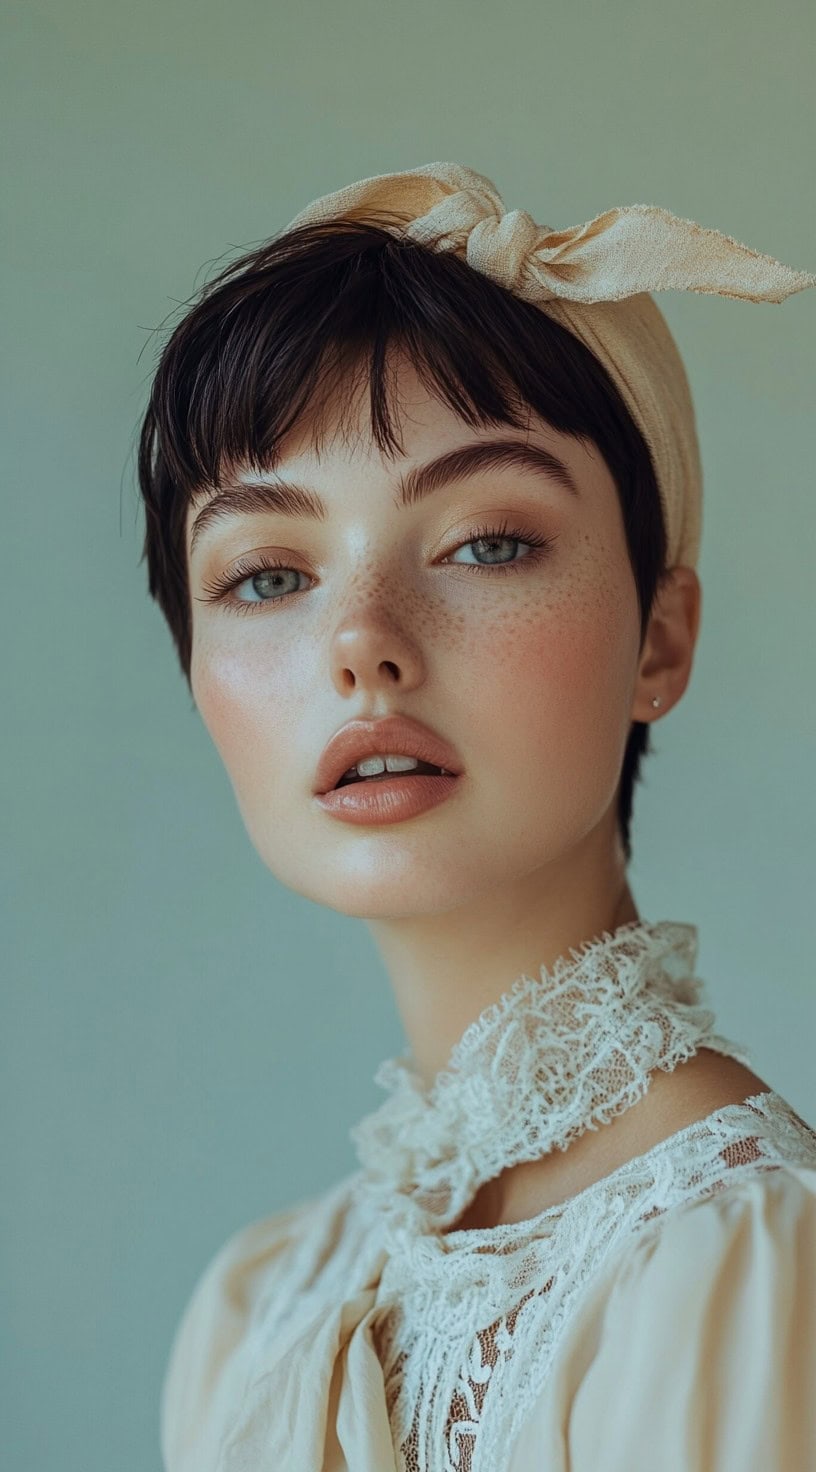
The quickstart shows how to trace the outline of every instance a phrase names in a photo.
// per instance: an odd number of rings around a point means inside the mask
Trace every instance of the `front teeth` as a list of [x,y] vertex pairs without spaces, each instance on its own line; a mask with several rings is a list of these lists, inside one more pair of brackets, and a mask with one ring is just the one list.
[[409,756],[393,755],[385,755],[384,757],[374,756],[363,759],[345,773],[344,777],[351,777],[357,775],[362,777],[378,775],[386,770],[396,772],[414,770],[418,765],[418,759]]

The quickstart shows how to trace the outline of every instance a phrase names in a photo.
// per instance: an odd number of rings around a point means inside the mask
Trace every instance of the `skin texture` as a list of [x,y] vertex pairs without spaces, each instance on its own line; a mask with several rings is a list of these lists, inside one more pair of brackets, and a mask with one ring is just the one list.
[[[429,1084],[470,1022],[513,983],[601,932],[638,918],[615,822],[618,783],[630,722],[663,718],[682,696],[689,681],[700,616],[701,588],[693,568],[675,568],[661,592],[641,651],[636,591],[615,484],[597,449],[557,432],[531,414],[524,431],[507,426],[469,427],[424,387],[407,359],[397,358],[402,456],[384,456],[371,438],[367,396],[361,393],[351,435],[339,433],[330,407],[318,456],[308,422],[289,432],[275,477],[238,467],[244,478],[286,479],[315,489],[330,507],[327,521],[298,520],[267,512],[220,523],[207,532],[189,562],[193,615],[192,687],[196,704],[228,773],[249,838],[279,882],[319,904],[366,920],[386,966],[408,1042],[420,1073]],[[410,821],[370,828],[342,824],[324,812],[311,794],[315,767],[327,740],[349,720],[403,713],[426,723],[454,745],[465,773],[448,801]],[[473,1202],[474,1225],[523,1218],[527,1205],[591,1173],[604,1174],[617,1153],[657,1128],[666,1135],[689,1107],[709,1112],[721,1069],[723,1090],[758,1091],[715,1054],[702,1054],[668,1075],[625,1115],[552,1158],[506,1172]],[[400,473],[451,448],[499,435],[540,444],[566,461],[580,489],[578,500],[530,469],[480,471],[413,506],[397,507],[393,491]],[[264,552],[290,568],[279,583],[246,577],[226,598],[254,604],[246,613],[205,599],[207,582],[232,574],[237,557]],[[476,528],[507,526],[556,540],[538,561],[524,541],[500,540],[493,554],[517,571],[491,571]]]

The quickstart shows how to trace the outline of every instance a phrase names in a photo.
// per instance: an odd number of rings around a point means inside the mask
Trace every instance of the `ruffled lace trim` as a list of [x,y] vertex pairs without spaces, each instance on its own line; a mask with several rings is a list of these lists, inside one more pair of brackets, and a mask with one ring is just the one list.
[[522,976],[467,1028],[429,1090],[425,1088],[408,1054],[382,1062],[374,1078],[391,1096],[350,1131],[363,1170],[356,1193],[391,1217],[395,1226],[421,1231],[445,1229],[460,1217],[482,1184],[512,1165],[537,1159],[624,1112],[646,1093],[654,1069],[669,1071],[704,1046],[752,1066],[749,1050],[713,1032],[714,1013],[698,1004],[703,983],[695,974],[698,929],[690,924],[636,920],[602,934],[557,959],[551,971],[542,966],[538,977]]

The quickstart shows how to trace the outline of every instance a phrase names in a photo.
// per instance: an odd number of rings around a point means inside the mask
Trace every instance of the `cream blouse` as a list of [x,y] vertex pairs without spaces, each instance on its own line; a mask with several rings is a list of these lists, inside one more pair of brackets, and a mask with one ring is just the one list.
[[[166,1472],[659,1472],[816,1472],[816,1134],[773,1089],[713,1112],[533,1219],[486,1229],[456,1230],[455,1219],[498,1159],[538,1158],[542,1140],[572,1138],[642,1095],[650,1073],[698,1045],[747,1059],[746,1051],[711,1032],[712,1015],[695,1006],[700,984],[688,964],[672,979],[670,961],[693,962],[695,928],[637,921],[564,960],[538,981],[526,978],[466,1031],[445,1073],[427,1093],[403,1060],[388,1060],[376,1077],[393,1091],[388,1101],[353,1131],[363,1166],[325,1192],[237,1230],[204,1268],[177,1327],[161,1392],[161,1446]],[[568,1056],[569,1095],[557,1058]],[[472,1141],[484,1135],[484,1159]]]

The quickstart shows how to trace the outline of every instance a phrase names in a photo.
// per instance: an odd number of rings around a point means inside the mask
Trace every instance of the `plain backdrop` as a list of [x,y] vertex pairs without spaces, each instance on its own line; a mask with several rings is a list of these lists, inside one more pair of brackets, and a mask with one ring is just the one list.
[[[356,1166],[348,1128],[382,1099],[372,1073],[404,1043],[386,977],[364,924],[286,892],[259,861],[243,828],[224,769],[183,684],[168,632],[147,592],[133,449],[165,318],[225,259],[277,232],[310,200],[355,179],[438,160],[458,160],[492,178],[506,203],[557,229],[581,223],[614,204],[657,203],[804,270],[816,271],[816,196],[814,192],[816,12],[809,0],[607,4],[358,0],[232,0],[31,0],[3,9],[3,239],[2,626],[3,856],[2,889],[2,1417],[5,1466],[24,1472],[159,1472],[158,1397],[172,1333],[202,1267],[233,1230],[331,1184]],[[816,290],[770,306],[680,292],[657,296],[685,358],[695,400],[705,475],[702,554],[703,618],[692,683],[680,705],[658,727],[635,802],[633,892],[643,916],[691,921],[700,928],[699,970],[723,1031],[754,1049],[756,1071],[814,1122],[814,639]]]

